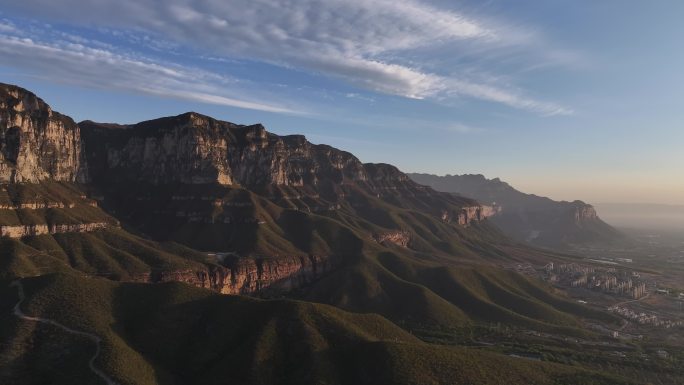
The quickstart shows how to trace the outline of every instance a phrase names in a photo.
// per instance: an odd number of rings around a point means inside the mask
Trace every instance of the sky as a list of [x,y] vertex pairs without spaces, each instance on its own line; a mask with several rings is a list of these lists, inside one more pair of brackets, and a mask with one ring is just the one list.
[[128,123],[194,111],[239,124],[261,123],[276,134],[304,134],[313,143],[326,143],[351,152],[365,162],[392,163],[403,171],[442,174],[476,173],[503,179],[523,191],[565,200],[684,204],[684,5],[680,0],[641,1],[635,0],[500,0],[480,1],[430,0],[32,0],[14,1],[0,0],[0,82],[17,84],[38,94],[56,110],[80,120]]

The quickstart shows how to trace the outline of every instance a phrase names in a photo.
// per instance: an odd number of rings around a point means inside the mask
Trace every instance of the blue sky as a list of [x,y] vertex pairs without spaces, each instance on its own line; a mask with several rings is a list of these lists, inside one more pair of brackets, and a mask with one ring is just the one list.
[[591,202],[647,202],[684,204],[684,22],[684,1],[588,0],[503,1],[276,0],[165,0],[27,0],[20,2],[0,1],[0,81],[17,84],[38,93],[57,110],[77,119],[129,123],[192,110],[237,123],[261,122],[277,134],[302,133],[315,143],[327,143],[354,153],[364,162],[390,162],[405,171],[438,173],[479,173],[503,179],[522,190],[559,199],[581,199]]

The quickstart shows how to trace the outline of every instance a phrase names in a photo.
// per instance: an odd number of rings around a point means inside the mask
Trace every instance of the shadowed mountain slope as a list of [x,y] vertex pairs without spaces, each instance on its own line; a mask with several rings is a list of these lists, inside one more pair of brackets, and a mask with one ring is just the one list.
[[[563,365],[535,362],[474,349],[426,344],[379,316],[370,314],[351,314],[329,306],[286,300],[259,300],[235,296],[224,296],[176,283],[155,285],[125,284],[99,279],[87,279],[67,273],[21,280],[27,298],[22,304],[22,311],[102,338],[102,351],[94,363],[120,384],[222,384],[228,382],[238,384],[416,384],[500,384],[503,377],[508,383],[563,384],[587,383],[598,384],[629,384],[626,380]],[[54,384],[95,383],[99,380],[86,366],[94,348],[87,340],[62,332],[52,326],[18,319],[9,311],[18,299],[16,289],[3,285],[1,289],[0,337],[12,343],[0,349],[0,361],[9,363],[0,370],[2,382],[23,385],[47,381]],[[69,363],[56,372],[51,368],[61,362]]]

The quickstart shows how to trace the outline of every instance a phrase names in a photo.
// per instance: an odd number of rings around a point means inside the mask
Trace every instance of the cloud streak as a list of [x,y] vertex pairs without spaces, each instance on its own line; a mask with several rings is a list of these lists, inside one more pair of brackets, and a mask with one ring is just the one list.
[[571,114],[573,110],[550,102],[532,99],[516,91],[492,84],[483,84],[460,77],[422,69],[420,63],[410,62],[404,54],[413,50],[424,50],[433,47],[458,47],[459,43],[483,45],[500,44],[506,37],[490,26],[459,13],[433,6],[417,0],[394,1],[390,0],[206,0],[199,1],[177,0],[93,0],[86,2],[79,0],[30,0],[8,6],[32,16],[40,15],[78,26],[97,26],[149,34],[202,52],[225,57],[260,61],[284,67],[301,69],[339,79],[358,87],[376,92],[416,99],[437,99],[456,96],[465,97],[497,103],[545,115]]
[[0,34],[0,54],[3,58],[3,65],[25,69],[30,69],[49,80],[55,80],[77,85],[99,88],[139,92],[151,95],[233,107],[277,113],[301,113],[282,105],[232,98],[228,93],[235,80],[195,68],[159,64],[143,58],[135,58],[100,48],[95,48],[84,44],[67,42],[55,43],[40,42],[29,38]]

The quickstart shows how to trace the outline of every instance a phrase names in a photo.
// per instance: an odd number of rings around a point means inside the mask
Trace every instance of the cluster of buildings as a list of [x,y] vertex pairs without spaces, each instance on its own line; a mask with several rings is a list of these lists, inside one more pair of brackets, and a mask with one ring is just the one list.
[[653,314],[647,314],[643,312],[638,313],[635,311],[626,307],[616,305],[608,308],[608,310],[621,316],[643,325],[650,325],[658,327],[662,327],[668,329],[674,327],[679,327],[683,325],[682,321],[664,320]]
[[[649,281],[648,286],[645,278],[641,277],[639,273],[617,266],[591,266],[572,263],[557,264],[550,262],[543,269],[542,275],[547,281],[563,287],[581,288],[636,300],[642,299],[650,293],[668,296],[673,296],[678,293],[671,293],[669,289],[658,286],[657,281]],[[684,321],[662,318],[657,315],[633,310],[629,307],[619,304],[608,307],[609,311],[638,324],[667,329],[684,326]],[[678,296],[680,312],[684,307],[684,292]],[[618,338],[619,332],[613,331],[614,337]],[[626,300],[621,303],[626,304],[634,301]]]
[[646,285],[644,282],[640,281],[638,273],[629,273],[622,271],[618,271],[614,268],[606,268],[587,266],[572,263],[568,264],[558,264],[550,263],[545,266],[546,278],[550,282],[577,288],[585,288],[593,290],[598,290],[603,292],[637,299],[641,298],[647,294]]

